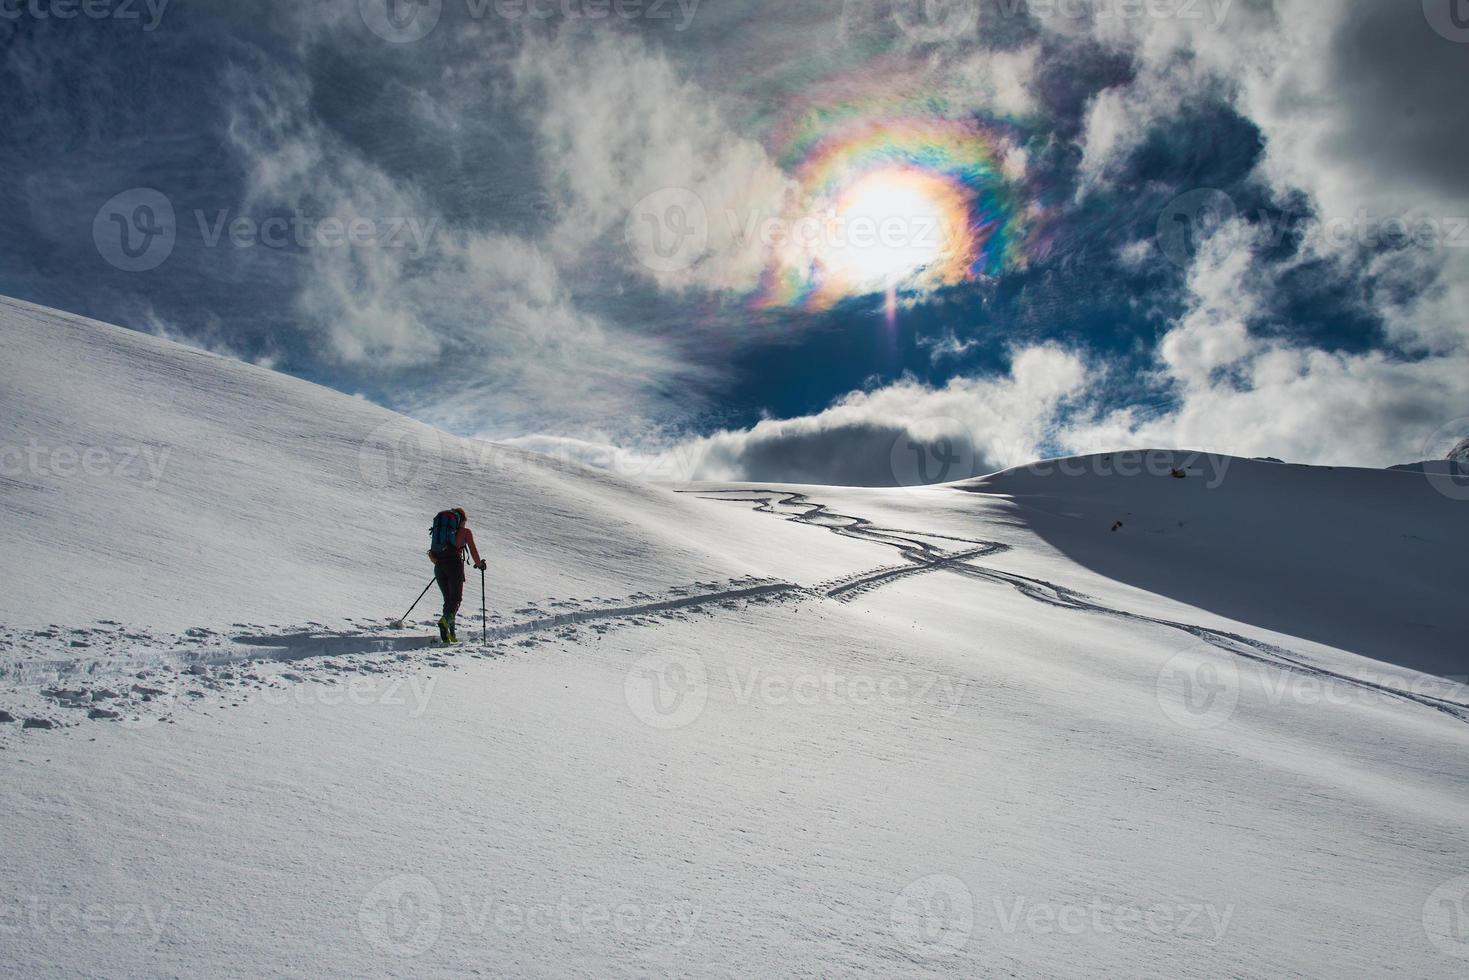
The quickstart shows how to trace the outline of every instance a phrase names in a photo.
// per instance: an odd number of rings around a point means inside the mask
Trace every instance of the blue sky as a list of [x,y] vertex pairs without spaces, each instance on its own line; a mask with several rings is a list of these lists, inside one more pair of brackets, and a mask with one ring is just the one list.
[[[1469,306],[1468,29],[1456,3],[1077,0],[812,0],[805,2],[356,0],[316,3],[102,2],[68,19],[66,0],[8,0],[0,6],[0,80],[5,84],[0,292],[204,347],[359,394],[449,429],[591,458],[613,445],[635,460],[679,459],[683,476],[893,483],[892,446],[941,439],[976,473],[1051,453],[1162,445],[1317,462],[1384,465],[1436,454],[1468,434]],[[906,235],[940,221],[941,249],[878,253],[820,242],[800,253],[754,227],[786,227],[813,208],[870,206],[906,219]]]

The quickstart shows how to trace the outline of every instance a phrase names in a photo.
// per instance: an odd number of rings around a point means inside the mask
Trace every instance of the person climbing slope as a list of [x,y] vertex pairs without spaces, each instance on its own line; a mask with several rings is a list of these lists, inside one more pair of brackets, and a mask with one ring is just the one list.
[[455,620],[461,604],[465,580],[464,557],[466,549],[473,558],[475,568],[482,571],[488,566],[480,557],[463,508],[454,508],[439,513],[435,518],[431,530],[431,546],[428,553],[435,566],[435,579],[444,597],[443,613],[438,622],[441,640],[446,643],[458,643]]

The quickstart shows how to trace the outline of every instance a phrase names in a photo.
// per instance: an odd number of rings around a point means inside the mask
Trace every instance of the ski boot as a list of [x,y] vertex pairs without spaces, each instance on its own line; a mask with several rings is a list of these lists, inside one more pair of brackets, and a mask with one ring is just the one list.
[[445,617],[441,616],[437,623],[439,631],[440,641],[445,644],[450,643],[452,634],[450,625],[448,621]]

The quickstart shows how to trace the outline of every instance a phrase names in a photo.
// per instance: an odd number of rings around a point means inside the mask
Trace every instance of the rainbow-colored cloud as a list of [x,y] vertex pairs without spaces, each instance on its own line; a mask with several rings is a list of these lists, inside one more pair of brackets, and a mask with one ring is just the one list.
[[821,311],[848,297],[880,293],[923,292],[993,276],[1024,262],[1025,215],[1020,192],[1002,171],[1001,142],[976,121],[920,112],[893,115],[847,106],[834,110],[806,113],[788,134],[791,143],[781,162],[796,182],[779,225],[782,234],[772,245],[773,259],[752,302],[759,308],[797,307]]

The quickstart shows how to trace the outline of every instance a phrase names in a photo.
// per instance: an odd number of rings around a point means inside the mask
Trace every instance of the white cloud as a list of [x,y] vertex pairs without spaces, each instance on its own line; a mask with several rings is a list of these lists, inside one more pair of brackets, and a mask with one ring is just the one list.
[[[1179,401],[1176,409],[1152,416],[1131,408],[1070,428],[1061,439],[1073,449],[1102,450],[1149,445],[1197,447],[1226,452],[1279,455],[1310,462],[1385,465],[1413,458],[1434,429],[1469,412],[1460,380],[1469,374],[1469,248],[1414,246],[1394,251],[1377,251],[1358,234],[1325,235],[1332,225],[1375,226],[1402,216],[1413,227],[1426,220],[1448,234],[1461,217],[1469,219],[1469,184],[1462,166],[1466,111],[1463,100],[1444,98],[1445,87],[1468,76],[1461,49],[1434,36],[1420,9],[1364,0],[1236,0],[1218,32],[1201,20],[1149,17],[1047,21],[1048,30],[1092,38],[1130,53],[1136,68],[1134,80],[1096,95],[1089,106],[1082,139],[1084,191],[1104,184],[1150,132],[1196,100],[1226,100],[1260,129],[1264,142],[1260,175],[1283,201],[1304,192],[1317,220],[1293,266],[1322,259],[1365,284],[1364,298],[1382,321],[1388,347],[1369,353],[1332,353],[1252,334],[1261,299],[1291,266],[1269,266],[1241,226],[1231,225],[1197,255],[1188,275],[1193,304],[1157,347],[1157,380],[1171,386]],[[1123,251],[1132,264],[1146,254],[1141,243]]]
[[1032,88],[1040,56],[1040,46],[1030,45],[1013,51],[983,51],[967,52],[952,63],[940,60],[934,67],[930,85],[956,106],[1003,117],[1025,117],[1037,112],[1039,107]]
[[[694,288],[743,292],[753,289],[769,260],[768,248],[743,232],[755,220],[781,216],[789,182],[758,142],[738,134],[727,124],[715,99],[693,82],[682,77],[667,58],[634,37],[601,30],[586,35],[565,29],[551,40],[528,39],[516,63],[516,77],[537,106],[547,184],[560,191],[558,224],[551,239],[559,253],[575,257],[591,245],[613,238],[620,262],[674,292]],[[650,195],[675,188],[693,194],[704,214],[687,216],[708,234],[707,250],[698,263],[673,269],[640,267],[632,250],[623,243],[623,230],[633,206]]]
[[1462,351],[1435,357],[1404,358],[1385,351],[1356,354],[1327,352],[1253,334],[1248,327],[1262,291],[1271,287],[1255,258],[1253,233],[1239,222],[1225,225],[1202,247],[1190,271],[1191,306],[1160,342],[1157,352],[1159,379],[1172,387],[1179,401],[1171,410],[1149,417],[1130,407],[1096,418],[1071,421],[1056,442],[1078,453],[1134,448],[1187,448],[1245,456],[1276,456],[1299,462],[1383,466],[1416,460],[1434,431],[1466,413],[1462,379],[1469,375],[1469,357]]
[[1087,374],[1079,356],[1048,345],[1017,350],[1009,375],[980,378],[955,378],[937,389],[909,378],[875,390],[852,392],[818,414],[793,419],[765,420],[746,430],[722,432],[675,447],[676,465],[701,479],[887,486],[959,479],[1027,461],[1038,453],[1057,414],[1073,398],[1082,392]]
[[323,339],[330,358],[355,371],[386,376],[417,372],[417,382],[400,390],[399,406],[457,430],[505,434],[548,423],[574,427],[607,414],[634,423],[650,402],[649,390],[691,375],[659,341],[626,332],[579,308],[552,248],[517,236],[459,228],[412,184],[394,178],[325,128],[312,113],[309,85],[289,73],[270,73],[237,66],[228,75],[234,100],[229,135],[249,175],[242,210],[267,214],[289,211],[311,218],[366,219],[385,229],[406,218],[416,231],[396,238],[407,247],[311,246],[292,256],[301,266],[295,302],[304,331]]
[[[399,185],[317,124],[310,109],[308,83],[287,72],[268,82],[259,77],[258,66],[231,66],[225,76],[234,100],[228,132],[248,171],[244,210],[286,209],[314,220],[364,218],[374,221],[408,217],[423,221],[429,206],[413,189]],[[347,247],[312,247],[303,256],[308,269],[295,302],[306,326],[326,336],[331,354],[344,363],[399,367],[430,362],[440,354],[442,340],[421,315],[426,297],[420,283],[408,268],[409,256],[400,250]]]

